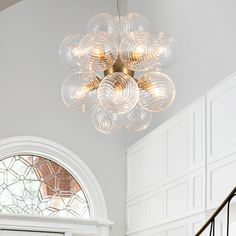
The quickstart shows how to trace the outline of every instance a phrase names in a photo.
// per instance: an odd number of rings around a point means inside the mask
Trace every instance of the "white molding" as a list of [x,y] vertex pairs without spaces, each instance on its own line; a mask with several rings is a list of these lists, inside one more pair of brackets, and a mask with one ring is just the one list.
[[[127,211],[128,225],[127,234],[135,234],[144,230],[163,225],[180,219],[184,220],[185,217],[200,213],[205,210],[206,174],[206,164],[205,166],[206,155],[205,150],[206,146],[205,131],[205,115],[206,97],[203,96],[188,107],[166,122],[127,150],[127,185],[128,189],[127,194]],[[137,187],[131,186],[131,181]],[[158,199],[149,201],[152,197]],[[156,213],[152,208],[158,208]],[[177,158],[182,162],[176,163]],[[138,213],[139,209],[142,209],[142,213]],[[179,142],[174,141],[179,138]],[[150,218],[146,215],[150,213]],[[156,170],[159,174],[155,175]]]
[[[63,233],[68,236],[75,235],[98,235],[100,236],[99,231],[99,222],[87,220],[71,219],[60,217],[47,217],[39,216],[19,215],[1,215],[0,220],[0,229],[19,230],[23,230],[53,232]],[[110,225],[107,225],[108,230],[109,229]]]
[[201,225],[203,224],[205,219],[206,219],[205,212],[199,212],[201,213],[190,215],[192,216],[186,216],[185,218],[179,219],[172,221],[165,222],[161,224],[147,227],[140,228],[134,231],[130,231],[125,235],[132,236],[147,236],[162,235],[161,233],[163,233],[163,235],[166,235],[169,230],[172,230],[183,226],[184,227],[186,226],[188,229],[188,234],[185,236],[194,235],[193,230],[196,231],[196,229],[194,230],[193,228],[194,224],[199,223],[197,224]]
[[[129,163],[130,153],[136,158],[145,159],[143,165],[145,181],[145,185],[137,191],[129,191],[127,195],[127,206],[134,205],[138,202],[142,202],[147,213],[147,209],[146,203],[150,196],[161,194],[164,196],[164,200],[155,200],[161,203],[152,202],[148,207],[158,207],[163,201],[165,212],[162,217],[158,218],[162,213],[162,207],[159,213],[151,213],[157,220],[153,221],[149,224],[145,213],[140,224],[134,227],[128,227],[127,234],[137,236],[141,235],[148,236],[158,235],[159,236],[168,236],[168,230],[160,230],[166,226],[173,230],[174,224],[169,223],[178,220],[182,223],[195,214],[204,213],[218,206],[223,199],[231,190],[235,183],[236,174],[235,170],[236,162],[236,137],[235,132],[236,128],[235,123],[236,112],[234,104],[236,87],[236,72],[235,72],[219,84],[189,106],[181,111],[177,114],[127,149],[127,160]],[[150,182],[146,179],[148,170],[153,173],[153,166],[158,166],[157,171],[160,166],[164,168],[164,172],[159,175],[152,175]],[[193,235],[193,232],[200,227],[198,218],[188,227],[188,235]],[[128,181],[131,176],[134,183],[136,178],[130,175],[130,166],[128,166],[127,172]],[[169,189],[174,191],[172,195],[176,196],[176,200],[171,196],[168,201],[168,193]],[[175,191],[174,187],[182,184],[186,187],[180,187]],[[168,150],[171,150],[170,155],[169,164],[168,161]],[[143,154],[138,153],[137,149],[142,149]],[[168,138],[168,132],[172,132],[169,140]],[[180,203],[181,199],[189,204]],[[149,151],[151,154],[151,162],[149,159]],[[147,146],[153,141],[153,146]],[[168,203],[171,210],[168,212]],[[137,155],[132,151],[137,150]],[[170,176],[166,170],[170,170]],[[227,118],[223,114],[228,114]],[[181,204],[179,207],[175,204]],[[163,139],[159,139],[163,135]],[[177,214],[171,214],[173,212]]]
[[[85,194],[89,204],[91,217],[92,221],[66,219],[62,218],[49,218],[45,217],[41,218],[33,216],[27,217],[29,216],[4,215],[0,215],[0,225],[4,223],[8,224],[20,222],[25,218],[29,222],[30,226],[38,224],[40,221],[42,226],[48,224],[54,227],[55,221],[59,222],[64,221],[63,225],[77,224],[80,229],[84,226],[92,226],[101,231],[104,236],[104,226],[108,232],[110,227],[113,223],[108,219],[107,208],[104,196],[100,186],[94,175],[88,167],[79,157],[69,150],[61,145],[49,140],[43,138],[28,136],[18,136],[1,140],[0,141],[0,160],[13,155],[26,154],[31,154],[42,156],[58,163],[70,172],[79,182]],[[45,222],[45,224],[41,223]]]
[[[127,151],[127,199],[128,201],[136,198],[176,180],[177,179],[186,176],[199,169],[205,166],[205,96],[203,96],[192,104],[192,105],[182,111],[149,134],[142,139],[134,145],[131,146]],[[184,121],[187,128],[187,143],[186,147],[187,153],[186,162],[186,168],[182,169],[176,173],[168,174],[168,134],[173,128],[177,126]],[[159,163],[164,169],[162,178],[154,181],[150,184],[148,182],[148,162],[147,164],[149,152],[148,148],[151,143],[155,146],[155,142],[160,138],[163,139],[163,155],[162,159],[163,163]],[[142,166],[145,173],[142,173],[143,179],[145,184],[141,183],[137,182],[140,188],[136,191],[131,191],[131,185],[130,181],[133,177],[129,174],[131,174],[131,162],[132,158],[140,158],[145,160]],[[195,147],[196,143],[198,145],[197,149],[201,148],[197,153]],[[182,136],[181,132],[179,135]]]
[[[235,142],[230,143],[218,150],[213,150],[213,149],[212,118],[213,116],[217,116],[219,114],[212,114],[212,106],[216,99],[223,97],[229,91],[236,88],[236,71],[208,92],[207,93],[207,145],[207,161],[208,163],[216,161],[217,159],[221,159],[226,157],[231,154],[236,153],[236,140],[233,141]],[[234,106],[234,100],[232,100],[232,106]],[[222,122],[222,126],[224,125]],[[234,110],[233,107],[232,110]]]
[[[127,234],[138,232],[142,230],[150,228],[178,220],[179,219],[183,219],[188,216],[200,213],[205,210],[205,181],[206,183],[205,168],[203,167],[200,169],[196,170],[190,174],[183,177],[179,178],[174,181],[160,187],[152,191],[147,192],[143,195],[133,199],[127,201],[127,209],[128,229]],[[187,203],[185,208],[180,211],[176,212],[173,214],[168,214],[167,210],[168,206],[168,201],[167,197],[168,191],[172,190],[181,185],[186,185],[187,190],[183,192],[181,199],[186,199]],[[149,198],[158,195],[163,195],[163,216],[152,222],[148,222],[147,211],[146,204]],[[136,220],[134,219],[130,219],[131,215],[130,214],[130,207],[137,205],[138,204],[142,205],[145,208],[143,209],[144,213],[140,213],[142,216],[142,225],[130,225],[130,220]],[[194,186],[194,181],[196,177],[200,177],[200,182],[198,186]],[[194,204],[194,198],[200,199],[200,204]],[[176,200],[176,204],[180,203],[180,200]],[[178,196],[172,195],[173,199]]]
[[[232,154],[234,155],[226,156],[228,157],[221,160],[218,160],[212,163],[208,164],[207,181],[208,188],[207,191],[207,210],[210,210],[217,207],[229,193],[233,188],[235,185],[236,172],[232,171],[232,167],[236,167],[236,154]],[[219,171],[223,171],[224,175],[216,176],[212,176]],[[219,190],[220,194],[214,194],[214,199],[213,196],[213,191]]]

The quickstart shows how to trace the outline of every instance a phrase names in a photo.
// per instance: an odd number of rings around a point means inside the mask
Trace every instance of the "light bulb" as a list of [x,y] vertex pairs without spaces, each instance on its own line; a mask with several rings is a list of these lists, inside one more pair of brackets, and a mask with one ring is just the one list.
[[147,18],[144,16],[137,13],[129,13],[125,17],[124,16],[120,22],[120,32],[123,36],[128,33],[133,32],[139,31],[144,32],[148,32],[150,29],[150,24]]
[[98,89],[98,96],[100,103],[104,109],[105,109],[114,113],[116,113],[120,114],[125,113],[129,111],[135,107],[138,101],[139,97],[139,90],[136,81],[130,76],[124,73],[120,72],[116,72],[108,75],[102,80]]
[[162,32],[155,36],[158,43],[158,53],[157,66],[161,68],[167,68],[172,65],[175,61],[176,59],[177,49],[177,45],[176,41],[173,36],[163,32]]
[[174,84],[167,74],[157,71],[146,72],[139,80],[138,78],[138,84],[140,92],[140,98],[139,103],[142,107],[148,111],[153,112],[159,112],[167,109],[172,103],[175,97],[175,88]]
[[105,13],[101,13],[90,18],[90,19],[87,26],[87,31],[90,32],[105,32],[110,34],[114,36],[117,36],[118,30],[118,26],[117,21],[115,17],[109,14]]
[[121,126],[121,122],[120,117],[116,114],[106,110],[99,105],[96,107],[95,107],[92,113],[92,123],[95,129],[102,133],[106,134],[110,134],[116,132]]
[[73,73],[67,77],[62,84],[61,90],[61,94],[64,104],[69,108],[75,108],[83,112],[87,111],[91,109],[96,105],[97,101],[97,89],[99,85],[100,81],[100,79],[96,77],[95,73],[91,72],[76,72],[74,73]]
[[81,52],[82,56],[80,58],[80,62],[83,68],[89,70],[99,71],[103,71],[109,68],[114,64],[118,57],[118,47],[116,41],[112,36],[107,33],[103,32],[91,32],[84,36],[80,42],[79,47],[81,48]]
[[130,69],[136,71],[143,71],[150,70],[156,63],[156,61],[158,57],[158,45],[155,37],[152,35],[146,32],[134,32],[127,34],[122,40],[119,49],[119,54],[120,58],[124,65],[125,65]]
[[80,40],[83,38],[78,34],[72,34],[74,35],[69,35],[66,37],[64,39],[61,43],[59,49],[59,55],[61,62],[70,67],[74,69],[79,69],[81,70],[80,60],[81,54],[82,53],[79,46]]
[[136,107],[126,114],[123,120],[123,123],[126,128],[130,130],[138,132],[139,131],[146,130],[144,129],[148,128],[151,123],[152,119],[152,113],[149,112],[144,109],[139,105],[136,106]]

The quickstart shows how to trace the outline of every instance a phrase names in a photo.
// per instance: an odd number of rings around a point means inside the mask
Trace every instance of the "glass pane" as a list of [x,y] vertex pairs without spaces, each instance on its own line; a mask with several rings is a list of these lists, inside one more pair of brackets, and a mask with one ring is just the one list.
[[78,182],[70,173],[61,166],[54,162],[45,158],[36,156],[18,155],[20,156],[13,156],[0,161],[0,213],[9,214],[24,214],[50,216],[71,217],[76,217],[86,219],[90,218],[88,203],[83,191]]

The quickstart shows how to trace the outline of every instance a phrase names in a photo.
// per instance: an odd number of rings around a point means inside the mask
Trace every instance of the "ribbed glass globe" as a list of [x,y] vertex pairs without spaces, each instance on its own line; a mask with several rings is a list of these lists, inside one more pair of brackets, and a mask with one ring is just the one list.
[[132,32],[140,31],[144,32],[148,32],[150,29],[150,23],[148,19],[144,16],[137,13],[129,13],[125,17],[124,16],[120,22],[120,30],[121,34],[124,34]]
[[97,103],[97,89],[99,85],[100,81],[95,75],[95,73],[91,72],[75,72],[77,73],[73,73],[66,78],[62,84],[61,90],[61,94],[64,104],[69,108],[74,108],[79,110],[83,112],[87,111],[93,108]]
[[150,126],[152,119],[152,113],[149,112],[144,109],[139,105],[136,106],[136,107],[126,114],[123,120],[123,123],[126,128],[132,131],[136,131],[136,132],[144,130]]
[[148,72],[143,75],[138,81],[138,84],[140,92],[140,98],[139,102],[142,107],[148,111],[153,112],[158,112],[162,111],[166,109],[170,106],[173,101],[175,97],[175,86],[171,79],[170,80],[169,76],[163,73],[156,71],[154,72]]
[[156,37],[156,39],[158,43],[158,56],[157,65],[162,68],[166,68],[171,66],[175,61],[176,60],[177,48],[177,44],[175,38],[167,33],[161,32]]
[[119,49],[119,54],[120,58],[125,65],[132,70],[137,71],[145,71],[151,69],[156,63],[158,55],[158,45],[155,37],[152,35],[146,32],[134,32],[127,34],[122,40]]
[[113,35],[116,35],[118,31],[118,27],[117,22],[114,16],[111,15],[106,13],[103,13],[96,15],[91,18],[90,19],[87,26],[87,31],[90,32],[106,32]]
[[116,39],[118,45],[118,47],[120,43],[125,34],[123,31],[123,25],[124,17],[122,16],[118,17],[120,16],[114,16],[115,21],[117,30]]
[[108,75],[102,80],[98,89],[98,96],[100,103],[103,107],[105,109],[114,113],[116,113],[120,114],[128,112],[133,108],[135,107],[138,101],[139,97],[139,90],[136,81],[130,76],[124,73],[120,72],[116,72]]
[[76,69],[81,68],[80,61],[81,51],[79,45],[80,41],[82,38],[83,37],[78,34],[72,34],[74,35],[69,35],[66,37],[64,39],[61,43],[59,47],[59,55],[61,62],[70,67],[74,69]]
[[92,113],[92,123],[95,129],[102,133],[106,134],[110,134],[116,132],[121,126],[121,124],[119,116],[116,114],[106,110],[100,106],[98,105],[99,106],[95,107]]
[[80,62],[83,67],[88,70],[101,71],[103,71],[107,69],[113,65],[117,59],[118,55],[118,47],[115,39],[110,34],[103,32],[91,32],[84,36],[80,42],[79,46],[81,49],[82,54]]

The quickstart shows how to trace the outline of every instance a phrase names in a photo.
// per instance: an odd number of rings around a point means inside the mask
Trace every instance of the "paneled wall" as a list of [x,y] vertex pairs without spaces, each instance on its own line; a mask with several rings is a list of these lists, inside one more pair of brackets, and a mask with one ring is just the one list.
[[207,207],[210,208],[215,207],[220,202],[227,192],[231,190],[233,185],[236,185],[236,73],[207,93],[207,141],[207,159],[208,169],[207,178],[208,182]]
[[[236,183],[236,74],[234,74],[185,109],[166,122],[132,146],[127,151],[127,235],[133,234],[135,235],[148,233],[152,228],[156,228],[156,235],[160,236],[185,235],[194,235],[189,233],[199,227],[204,220],[204,213],[209,209],[216,207],[223,199],[233,187]],[[176,227],[177,222],[182,226]]]

